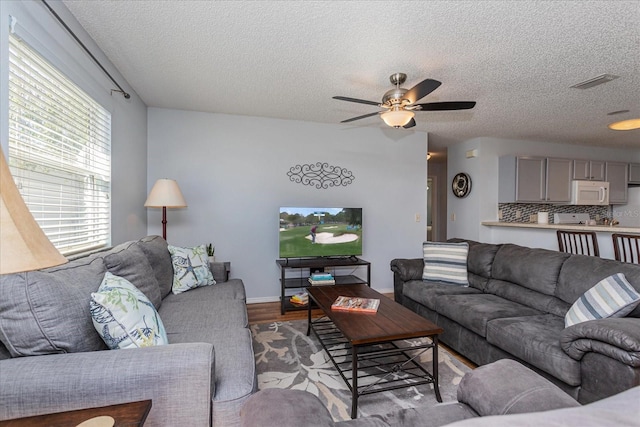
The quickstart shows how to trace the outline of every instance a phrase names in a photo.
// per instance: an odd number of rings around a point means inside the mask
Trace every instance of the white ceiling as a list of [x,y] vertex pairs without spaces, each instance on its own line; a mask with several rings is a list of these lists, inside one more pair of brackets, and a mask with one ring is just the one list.
[[[443,147],[460,140],[481,136],[615,147],[640,147],[640,130],[622,132],[607,129],[608,122],[640,116],[640,1],[222,1],[175,1],[63,0],[66,5],[148,106],[330,123],[376,111],[377,107],[331,99],[335,95],[378,101],[391,86],[388,77],[396,71],[408,74],[406,89],[426,78],[438,79],[443,84],[420,102],[447,101],[478,101],[474,110],[447,112],[417,112],[417,130],[430,132],[430,148]],[[606,73],[621,76],[612,82],[586,90],[573,89],[569,86]],[[375,116],[343,125],[347,127],[385,127],[380,118]],[[606,114],[625,109],[631,112],[612,116]]]

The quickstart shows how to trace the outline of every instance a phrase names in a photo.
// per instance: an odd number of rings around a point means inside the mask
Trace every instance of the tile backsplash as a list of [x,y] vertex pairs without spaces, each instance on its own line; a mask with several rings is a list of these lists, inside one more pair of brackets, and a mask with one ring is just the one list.
[[[535,203],[531,204],[521,203],[499,203],[498,208],[502,213],[502,218],[498,220],[505,222],[512,222],[529,223],[531,215],[537,215],[538,212],[549,212],[549,223],[553,223],[553,213],[588,213],[593,220],[612,217],[612,211],[611,206],[594,206],[572,205],[541,204]],[[518,212],[520,217],[518,219]]]

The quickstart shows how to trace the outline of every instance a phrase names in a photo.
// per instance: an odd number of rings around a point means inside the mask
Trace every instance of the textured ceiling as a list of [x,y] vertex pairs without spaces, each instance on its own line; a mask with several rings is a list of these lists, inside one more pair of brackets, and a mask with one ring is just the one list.
[[[336,95],[379,101],[386,90],[390,89],[389,74],[402,71],[409,76],[404,87],[409,88],[427,77],[442,81],[442,86],[420,101],[478,101],[474,110],[450,112],[417,112],[417,130],[430,133],[430,148],[476,137],[494,137],[616,147],[640,147],[640,130],[624,132],[608,130],[607,123],[640,116],[640,1],[262,1],[175,1],[63,0],[66,5],[148,106],[330,123],[376,111],[378,107],[333,100]],[[612,82],[586,90],[573,89],[569,86],[606,73],[621,76]],[[343,125],[347,127],[385,127],[380,118],[376,116]],[[626,109],[631,112],[610,116],[606,113]]]

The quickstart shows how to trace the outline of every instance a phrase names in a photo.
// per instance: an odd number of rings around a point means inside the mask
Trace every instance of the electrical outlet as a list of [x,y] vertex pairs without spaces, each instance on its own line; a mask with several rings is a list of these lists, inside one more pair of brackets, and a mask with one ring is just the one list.
[[451,215],[451,220],[453,223],[456,219],[456,215],[457,214],[453,213]]
[[520,219],[522,216],[522,211],[520,210],[516,210],[515,214],[515,218],[518,219]]
[[421,218],[420,214],[416,213],[415,216],[415,222],[420,222]]

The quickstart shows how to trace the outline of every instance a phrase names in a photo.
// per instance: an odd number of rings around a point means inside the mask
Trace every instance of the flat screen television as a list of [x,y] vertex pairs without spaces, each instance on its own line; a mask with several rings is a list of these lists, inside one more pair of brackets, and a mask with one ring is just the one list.
[[310,207],[281,207],[279,218],[279,258],[339,257],[346,257],[362,255],[362,208],[332,208]]

